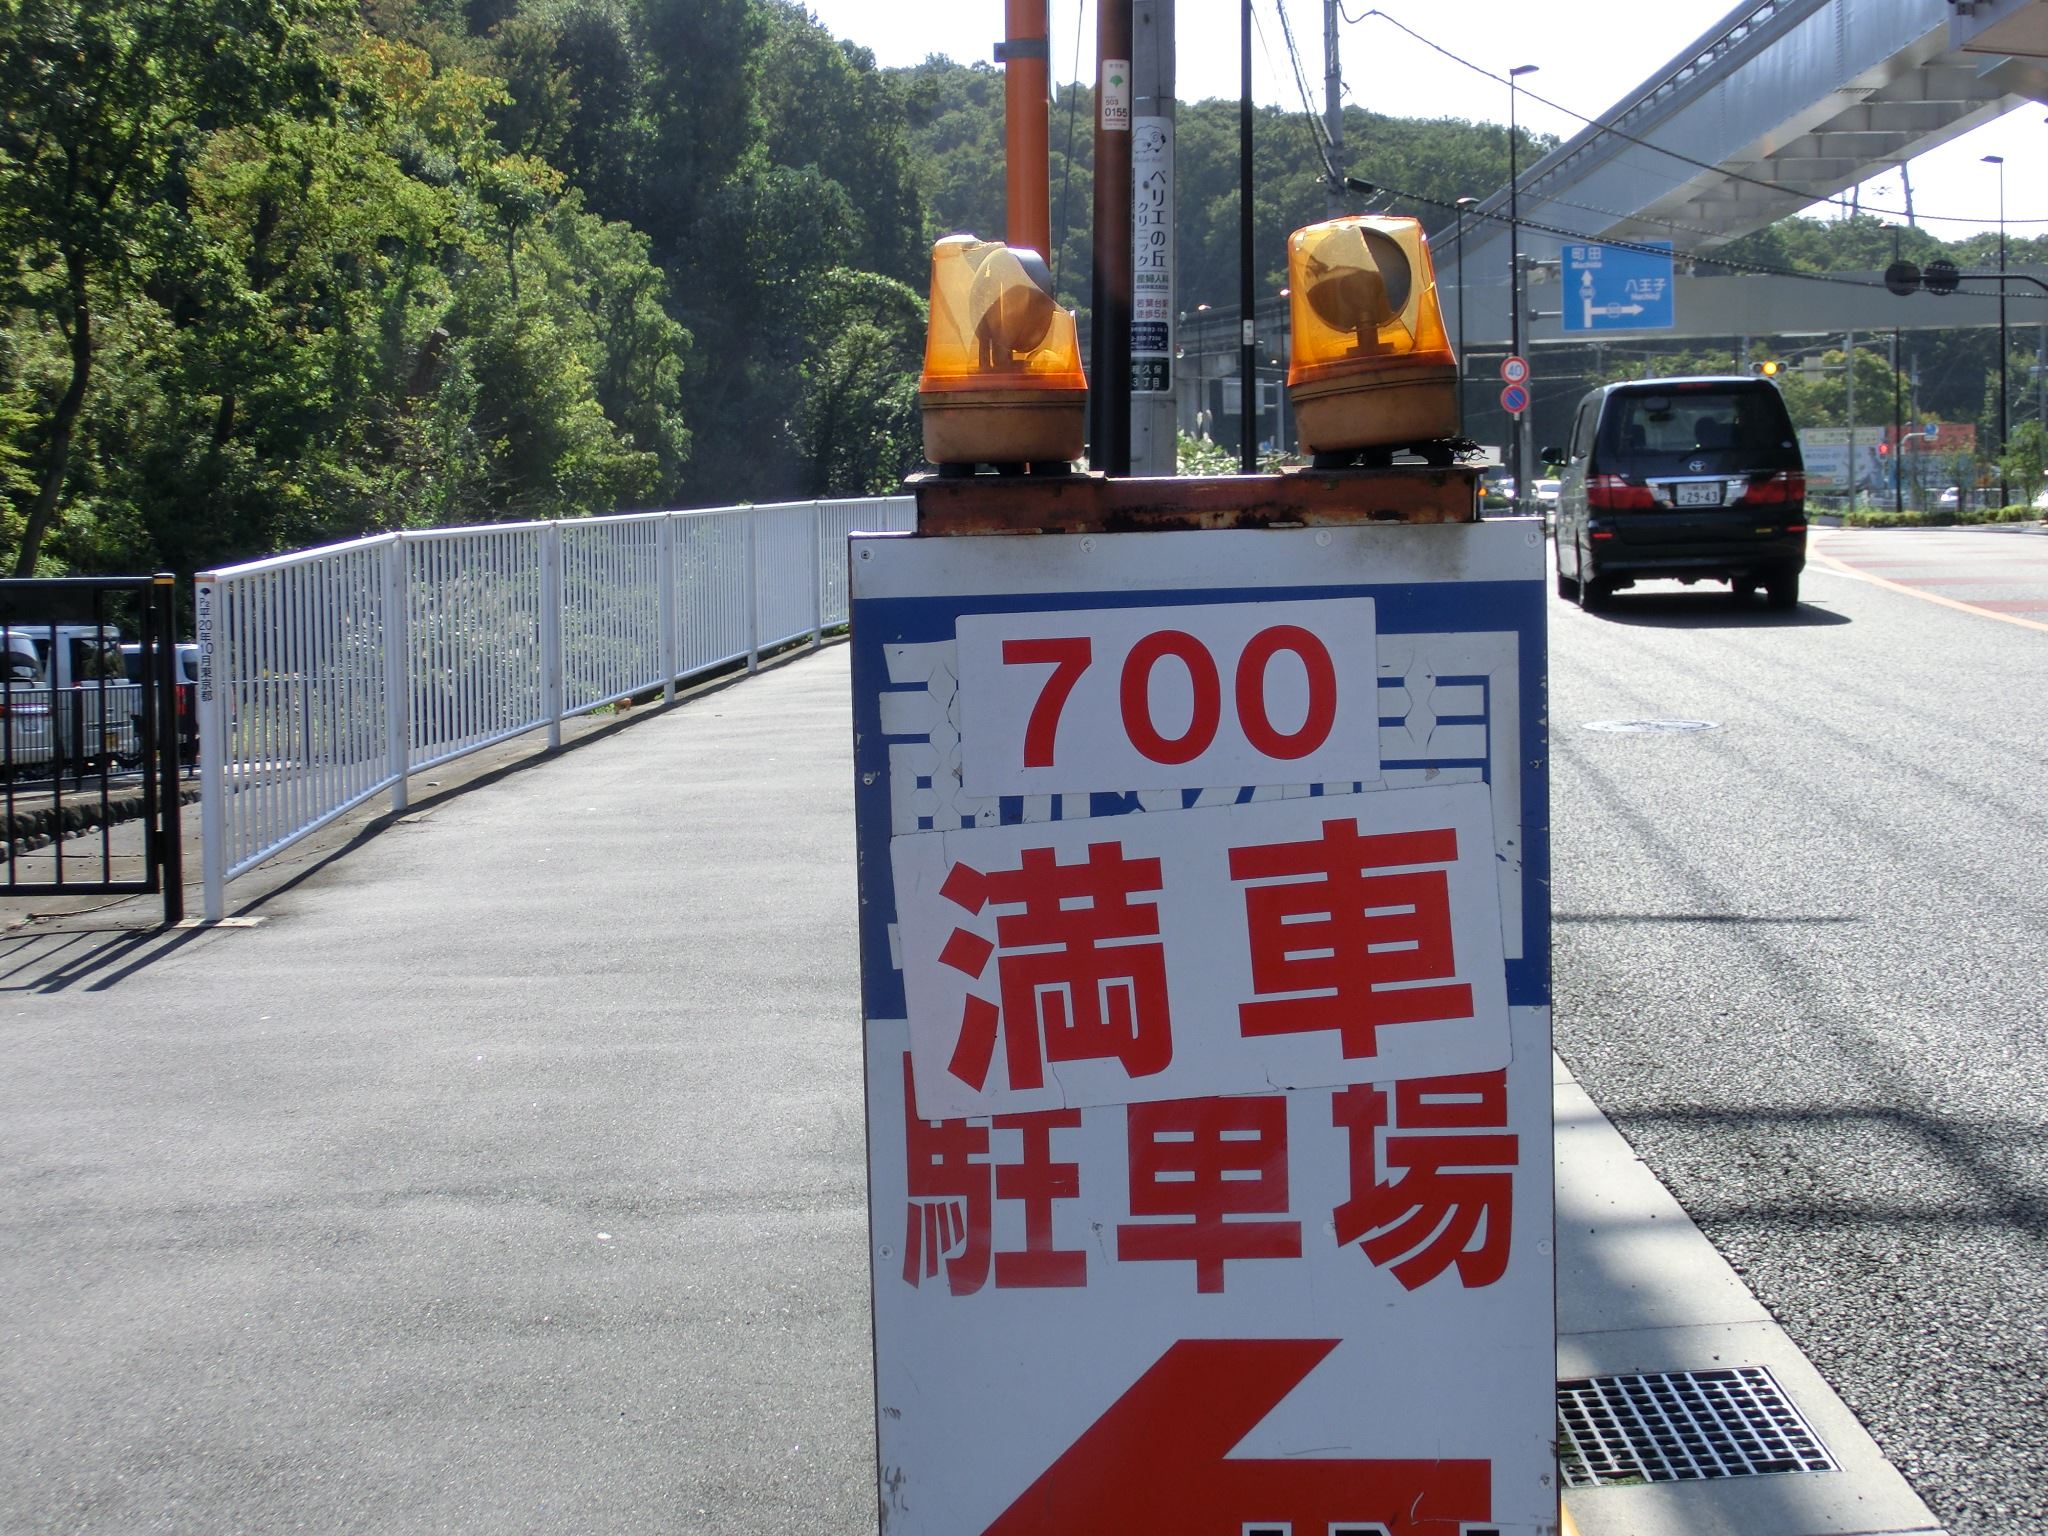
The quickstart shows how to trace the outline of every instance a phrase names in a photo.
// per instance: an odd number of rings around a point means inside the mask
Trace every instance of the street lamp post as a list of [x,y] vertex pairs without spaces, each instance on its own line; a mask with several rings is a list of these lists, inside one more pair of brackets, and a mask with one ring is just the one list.
[[[1523,348],[1519,258],[1517,112],[1519,77],[1537,71],[1538,65],[1527,64],[1511,68],[1508,73],[1510,92],[1510,206],[1509,210],[1510,256],[1508,295],[1511,314],[1510,351],[1517,356],[1521,356]],[[1510,417],[1510,460],[1518,512],[1525,510],[1528,499],[1519,422]]]
[[1903,488],[1902,483],[1904,442],[1901,380],[1899,371],[1901,335],[1900,328],[1895,327],[1892,333],[1889,359],[1893,377],[1893,430],[1889,457],[1893,481],[1895,517],[1903,520]]
[[1985,155],[1981,160],[1998,167],[1999,197],[1999,431],[1998,436],[2000,500],[2001,507],[2010,501],[2004,458],[2008,447],[2009,422],[2008,385],[2008,343],[2006,293],[2006,232],[2004,158],[1998,155]]
[[1457,298],[1457,349],[1461,362],[1465,349],[1464,276],[1462,262],[1462,237],[1467,212],[1478,203],[1479,199],[1471,196],[1457,198],[1455,205],[1457,215],[1454,242],[1455,259],[1458,269]]
[[1465,311],[1464,307],[1465,285],[1462,257],[1462,236],[1467,211],[1480,200],[1475,197],[1468,196],[1458,198],[1455,203],[1456,212],[1455,257],[1457,268],[1457,354],[1459,365],[1459,413],[1461,424],[1464,400]]

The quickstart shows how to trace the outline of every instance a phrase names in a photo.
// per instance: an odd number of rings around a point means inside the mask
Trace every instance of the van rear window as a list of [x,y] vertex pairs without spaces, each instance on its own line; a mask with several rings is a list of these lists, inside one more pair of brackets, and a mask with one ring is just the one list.
[[1607,449],[1628,453],[1684,455],[1733,449],[1760,464],[1797,455],[1796,441],[1781,397],[1771,385],[1737,385],[1715,390],[1694,387],[1666,392],[1619,392],[1610,399],[1603,435]]

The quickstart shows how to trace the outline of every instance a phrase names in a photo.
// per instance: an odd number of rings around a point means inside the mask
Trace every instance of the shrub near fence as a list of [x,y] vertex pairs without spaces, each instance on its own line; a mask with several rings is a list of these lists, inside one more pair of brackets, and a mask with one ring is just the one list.
[[854,531],[905,531],[914,526],[914,502],[891,499],[811,502],[412,532],[355,541],[200,574],[194,587],[200,658],[201,784],[207,919],[224,916],[226,883],[383,790],[403,809],[409,775],[541,727],[559,747],[561,720],[658,687],[672,701],[677,683],[792,642],[818,639],[847,618],[846,540]]

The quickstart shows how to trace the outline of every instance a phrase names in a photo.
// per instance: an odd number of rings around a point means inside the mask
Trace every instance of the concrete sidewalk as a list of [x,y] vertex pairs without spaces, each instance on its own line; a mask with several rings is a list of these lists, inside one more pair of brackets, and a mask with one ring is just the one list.
[[[548,760],[517,744],[426,776],[403,817],[368,808],[230,888],[234,926],[160,930],[152,900],[10,901],[0,935],[0,1348],[0,1531],[871,1532],[875,1514],[846,651],[837,648],[687,702],[593,729]],[[1558,1077],[1560,1370],[1567,1374],[1767,1364],[1845,1469],[1720,1483],[1589,1489],[1568,1497],[1583,1536],[1930,1531],[1926,1511],[1567,1076]]]

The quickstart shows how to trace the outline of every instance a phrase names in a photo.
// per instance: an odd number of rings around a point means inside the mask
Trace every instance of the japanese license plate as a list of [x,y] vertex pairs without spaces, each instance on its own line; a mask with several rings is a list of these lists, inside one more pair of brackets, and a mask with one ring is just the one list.
[[1675,505],[1682,507],[1707,506],[1720,506],[1723,500],[1723,488],[1719,481],[1680,483],[1675,486]]

